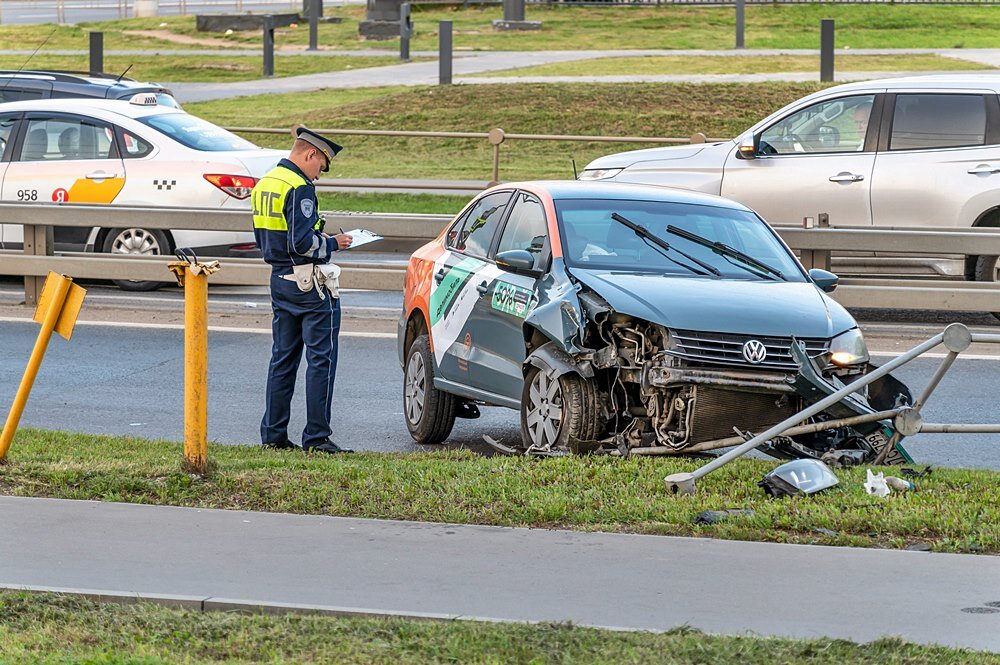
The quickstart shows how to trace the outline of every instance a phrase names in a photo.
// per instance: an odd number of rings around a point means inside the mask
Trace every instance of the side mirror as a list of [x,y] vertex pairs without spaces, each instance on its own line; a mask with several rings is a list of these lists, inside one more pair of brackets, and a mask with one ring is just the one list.
[[535,258],[529,251],[518,249],[512,249],[497,254],[495,258],[496,265],[503,270],[517,274],[522,274],[536,276],[541,274],[541,271],[535,269]]
[[738,148],[738,153],[741,158],[746,159],[755,159],[757,156],[757,150],[755,138],[752,134],[744,138],[741,142]]
[[821,269],[813,268],[808,271],[809,278],[824,292],[829,293],[833,292],[839,284],[839,277],[832,273]]

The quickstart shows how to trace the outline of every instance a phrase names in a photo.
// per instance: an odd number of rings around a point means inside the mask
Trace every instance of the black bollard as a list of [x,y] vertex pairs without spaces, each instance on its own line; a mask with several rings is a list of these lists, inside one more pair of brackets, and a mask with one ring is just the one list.
[[450,85],[452,82],[452,75],[453,69],[452,64],[452,21],[439,21],[439,85]]
[[821,26],[820,67],[820,78],[821,82],[832,82],[834,79],[834,46],[835,42],[834,33],[834,25],[835,23],[833,19],[821,19]]
[[273,77],[274,73],[274,18],[270,15],[264,16],[263,25],[263,76],[266,78]]
[[91,32],[89,35],[89,47],[90,69],[90,73],[101,73],[104,71],[103,58],[103,32]]
[[743,49],[745,45],[744,35],[745,31],[745,0],[736,0],[736,23],[735,46],[736,49]]
[[410,62],[410,40],[412,32],[411,7],[410,2],[403,2],[400,6],[400,61],[405,62]]

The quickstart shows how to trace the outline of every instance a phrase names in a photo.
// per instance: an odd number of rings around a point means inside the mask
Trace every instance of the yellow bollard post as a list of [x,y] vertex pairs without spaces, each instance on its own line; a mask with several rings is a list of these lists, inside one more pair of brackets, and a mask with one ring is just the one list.
[[184,290],[185,294],[185,430],[184,449],[185,465],[191,470],[200,474],[205,473],[207,462],[207,369],[208,336],[207,303],[208,279],[206,273],[193,274],[189,266],[186,270]]
[[56,332],[69,340],[86,291],[73,283],[71,278],[50,271],[45,283],[33,319],[42,325],[20,385],[0,437],[0,462],[4,459],[9,449],[53,332]]
[[220,269],[217,260],[207,264],[197,263],[197,256],[190,260],[168,264],[170,268],[185,291],[185,362],[184,387],[184,470],[204,475],[208,466],[207,441],[207,410],[208,391],[207,387],[208,319],[207,305],[208,285],[208,276]]

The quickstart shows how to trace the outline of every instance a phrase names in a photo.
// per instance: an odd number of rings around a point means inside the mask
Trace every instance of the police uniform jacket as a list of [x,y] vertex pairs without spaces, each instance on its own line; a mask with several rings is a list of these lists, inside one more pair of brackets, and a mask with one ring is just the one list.
[[255,238],[264,260],[271,265],[273,274],[284,275],[291,273],[293,265],[327,263],[338,246],[336,238],[322,236],[323,223],[318,214],[318,205],[314,186],[299,168],[288,159],[282,159],[277,166],[267,173],[252,190],[251,197]]

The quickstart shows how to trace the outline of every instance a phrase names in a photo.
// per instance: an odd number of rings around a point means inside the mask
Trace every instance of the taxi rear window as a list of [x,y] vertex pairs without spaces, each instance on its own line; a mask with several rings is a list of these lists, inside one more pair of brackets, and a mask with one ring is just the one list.
[[216,152],[238,150],[257,150],[258,146],[211,123],[185,113],[165,113],[136,118],[138,121],[162,133],[185,146],[200,151]]

